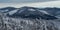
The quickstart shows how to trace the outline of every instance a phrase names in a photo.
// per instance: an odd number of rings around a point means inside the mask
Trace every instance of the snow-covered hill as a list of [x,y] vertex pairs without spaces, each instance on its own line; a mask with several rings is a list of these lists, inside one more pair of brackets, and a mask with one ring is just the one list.
[[3,7],[5,8],[0,8],[0,12],[6,13],[14,10],[18,8],[12,7]]
[[56,17],[51,15],[47,12],[44,10],[38,9],[40,8],[30,7],[25,6],[17,9],[12,10],[14,9],[10,10],[12,11],[7,12],[7,16],[12,17],[19,17],[26,18],[30,18],[37,19],[35,18],[39,19],[41,18],[42,19],[58,19]]
[[[23,6],[25,7],[18,8],[10,7],[0,8],[0,12],[5,13],[7,16],[12,17],[18,17],[27,18],[31,18],[36,19],[34,18],[41,19],[39,18],[46,19],[58,19],[54,16],[51,15],[55,13],[53,13],[54,11],[54,9],[53,11],[54,7],[51,12],[50,13],[50,9],[48,8],[39,8],[33,7]],[[58,10],[57,8],[56,10]]]
[[[60,19],[59,19],[56,17],[51,15],[49,11],[50,10],[52,9],[53,10],[52,13],[55,9],[53,8],[54,9],[50,8],[42,8],[30,7],[24,6],[26,7],[16,8],[8,8],[4,9],[3,7],[0,11],[0,30],[60,30]],[[5,10],[7,9],[8,9],[9,10]],[[57,10],[58,9],[56,9],[56,10]],[[5,12],[2,12],[3,11]],[[6,14],[6,15],[5,16],[5,14]],[[18,18],[17,19],[17,17],[18,17]]]

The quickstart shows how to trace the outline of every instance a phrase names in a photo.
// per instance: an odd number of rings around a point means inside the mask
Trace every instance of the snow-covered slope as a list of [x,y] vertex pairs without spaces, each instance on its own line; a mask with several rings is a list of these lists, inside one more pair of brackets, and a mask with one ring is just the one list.
[[7,13],[7,12],[12,11],[18,8],[12,7],[3,7],[5,8],[0,8],[0,12]]
[[58,19],[56,17],[51,15],[51,14],[46,11],[44,10],[46,9],[35,8],[37,7],[33,7],[23,6],[25,7],[18,8],[10,7],[2,8],[1,7],[0,12],[4,13],[8,16],[13,17],[19,17],[26,18],[30,18],[37,19],[35,18],[39,19],[41,18],[44,19]]
[[43,10],[38,9],[40,8],[28,7],[22,7],[17,10],[11,11],[7,14],[7,16],[14,17],[18,17],[27,18],[31,18],[36,19],[34,18],[41,19],[39,18],[46,19],[57,19],[57,18],[51,15],[47,12]]
[[55,7],[51,8],[52,7],[45,7],[47,8],[43,8],[40,10],[44,10],[48,12],[48,13],[57,17],[60,17],[60,8]]
[[13,10],[9,12],[8,11],[9,15],[12,15],[18,11],[18,9],[14,10]]
[[7,17],[0,13],[0,30],[4,30],[2,29],[7,30],[60,30],[60,19],[58,20],[47,20],[43,19],[45,20],[41,19],[30,19],[18,18]]

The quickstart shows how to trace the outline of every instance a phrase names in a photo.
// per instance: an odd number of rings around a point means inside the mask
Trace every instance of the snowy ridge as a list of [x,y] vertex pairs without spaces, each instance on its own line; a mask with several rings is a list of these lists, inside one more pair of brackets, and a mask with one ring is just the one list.
[[17,17],[26,18],[30,18],[37,19],[35,18],[39,19],[41,18],[44,19],[57,19],[57,17],[53,16],[51,16],[48,12],[44,10],[40,10],[40,9],[35,7],[31,7],[23,6],[25,7],[17,8],[13,8],[9,7],[7,8],[3,8],[4,10],[3,11],[6,9],[8,9],[8,13],[7,11],[6,14],[8,17]]

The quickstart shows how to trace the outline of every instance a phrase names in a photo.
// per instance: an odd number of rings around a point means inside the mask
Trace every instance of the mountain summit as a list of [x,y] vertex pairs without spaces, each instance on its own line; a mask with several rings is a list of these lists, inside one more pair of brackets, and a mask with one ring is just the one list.
[[[45,20],[54,19],[58,19],[54,16],[48,14],[50,13],[45,12],[47,11],[41,10],[39,8],[31,7],[23,6],[25,7],[22,7],[18,9],[11,11],[7,14],[7,16],[12,17],[19,17],[24,18],[28,18],[37,19],[35,18],[40,19],[40,18],[43,19],[47,19]],[[11,12],[12,12],[12,13],[11,14]]]

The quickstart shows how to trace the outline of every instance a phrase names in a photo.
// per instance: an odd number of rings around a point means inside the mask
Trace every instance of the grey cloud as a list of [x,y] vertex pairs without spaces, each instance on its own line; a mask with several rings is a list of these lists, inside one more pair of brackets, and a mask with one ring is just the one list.
[[41,2],[52,1],[56,1],[54,0],[0,0],[0,3],[21,3],[32,2]]

